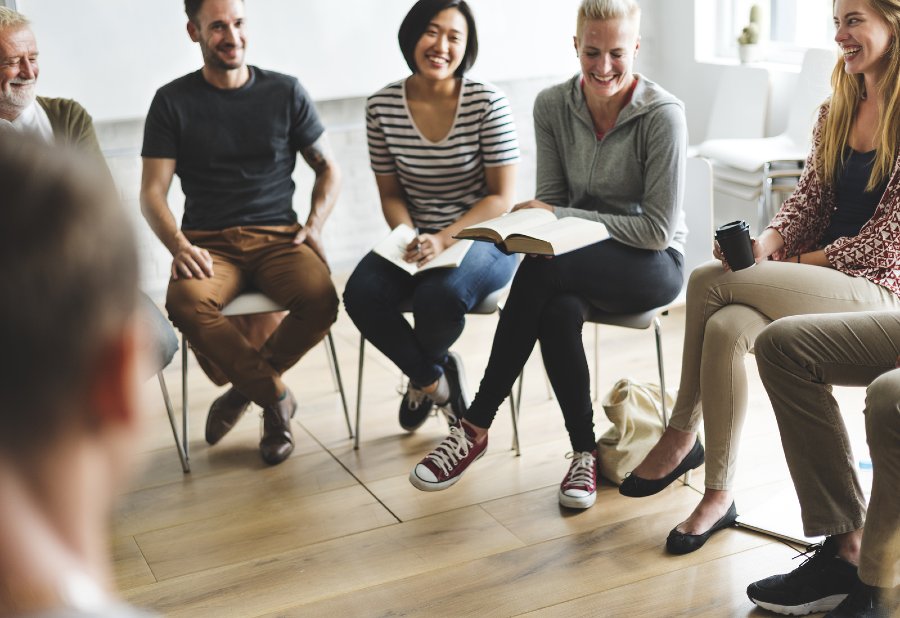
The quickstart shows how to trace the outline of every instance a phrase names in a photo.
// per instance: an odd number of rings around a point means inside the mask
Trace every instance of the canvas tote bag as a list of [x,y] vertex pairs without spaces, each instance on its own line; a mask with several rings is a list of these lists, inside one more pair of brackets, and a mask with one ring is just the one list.
[[[602,407],[613,426],[602,435],[598,442],[599,472],[607,479],[617,484],[621,483],[627,473],[632,471],[643,459],[660,438],[664,430],[662,411],[660,404],[660,388],[657,384],[637,382],[625,378],[618,381],[602,400]],[[666,408],[672,410],[674,403],[673,393],[666,393]]]

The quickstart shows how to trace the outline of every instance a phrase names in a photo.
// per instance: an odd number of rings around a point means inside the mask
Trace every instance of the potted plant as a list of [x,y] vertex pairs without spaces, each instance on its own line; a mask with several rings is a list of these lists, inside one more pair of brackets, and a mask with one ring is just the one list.
[[739,56],[741,63],[748,63],[757,62],[761,59],[762,53],[760,42],[761,28],[761,10],[759,6],[755,4],[750,8],[750,16],[749,23],[743,28],[741,33],[737,40],[739,44]]

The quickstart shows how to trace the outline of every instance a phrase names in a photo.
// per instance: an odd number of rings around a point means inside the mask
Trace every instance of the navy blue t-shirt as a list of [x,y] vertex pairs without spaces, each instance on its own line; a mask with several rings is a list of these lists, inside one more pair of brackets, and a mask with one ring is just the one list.
[[142,157],[176,159],[176,171],[186,198],[182,230],[218,230],[233,226],[293,224],[298,220],[291,203],[295,186],[291,176],[295,166],[297,151],[314,143],[325,131],[309,96],[296,78],[250,66],[250,79],[243,87],[232,90],[218,89],[207,82],[199,70],[175,80],[157,90],[146,119]]

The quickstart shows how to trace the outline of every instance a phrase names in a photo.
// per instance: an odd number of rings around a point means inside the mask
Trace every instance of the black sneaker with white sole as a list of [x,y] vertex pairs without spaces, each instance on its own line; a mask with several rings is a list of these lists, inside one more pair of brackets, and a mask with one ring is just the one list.
[[471,402],[461,357],[456,352],[449,352],[447,358],[443,364],[445,375],[449,385],[450,395],[448,401],[436,404],[447,418],[448,424],[457,425],[465,415]]
[[799,567],[787,574],[775,575],[750,584],[747,589],[748,598],[762,608],[785,615],[804,615],[815,612],[829,611],[838,606],[859,583],[856,566],[837,556],[837,543],[833,537],[828,537],[823,544],[811,545],[803,554],[808,557]]
[[399,423],[404,430],[412,432],[418,429],[426,420],[434,405],[433,400],[423,391],[416,387],[410,382],[400,404],[399,413]]

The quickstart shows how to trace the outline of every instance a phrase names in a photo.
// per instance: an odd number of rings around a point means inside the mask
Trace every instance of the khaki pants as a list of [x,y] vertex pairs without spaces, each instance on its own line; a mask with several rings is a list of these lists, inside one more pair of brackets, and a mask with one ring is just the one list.
[[[809,536],[840,534],[860,529],[865,523],[859,573],[862,580],[869,585],[890,588],[900,585],[900,370],[894,369],[900,349],[900,312],[881,312],[804,316],[782,319],[767,327],[757,338],[755,350],[760,373],[770,397],[778,421],[784,450],[801,505],[805,533]],[[831,393],[831,385],[868,386],[865,411],[866,433],[873,464],[874,480],[868,514],[855,470],[855,460],[838,406]]]
[[[279,376],[294,364],[311,348],[323,339],[337,315],[338,299],[327,266],[307,245],[294,245],[292,241],[300,225],[286,226],[235,227],[219,231],[188,231],[184,234],[193,243],[209,251],[213,261],[214,277],[203,279],[180,279],[169,281],[166,306],[172,322],[182,331],[193,346],[221,369],[237,390],[259,405],[266,406],[276,403],[285,388]],[[288,309],[289,313],[259,351],[221,313],[221,309],[248,287],[257,289]]]
[[740,434],[746,416],[747,388],[744,357],[751,349],[758,334],[772,321],[793,315],[900,309],[900,301],[888,290],[863,278],[849,276],[830,268],[802,264],[768,261],[737,272],[727,272],[715,261],[694,269],[688,287],[681,381],[670,424],[675,429],[690,432],[698,431],[702,414],[706,440],[706,487],[713,489],[730,489],[734,479]]

